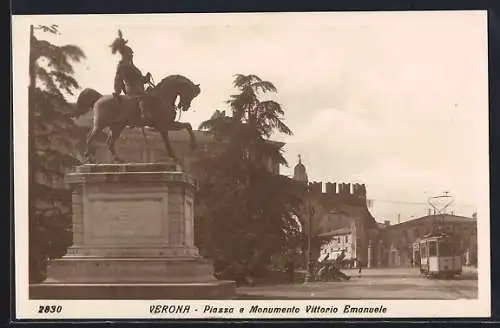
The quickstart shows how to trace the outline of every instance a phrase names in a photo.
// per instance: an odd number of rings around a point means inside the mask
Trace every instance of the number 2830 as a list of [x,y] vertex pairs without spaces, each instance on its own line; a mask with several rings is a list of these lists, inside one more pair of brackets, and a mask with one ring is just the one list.
[[38,313],[60,313],[62,310],[62,306],[60,305],[50,305],[52,306],[46,305],[40,305],[38,311]]

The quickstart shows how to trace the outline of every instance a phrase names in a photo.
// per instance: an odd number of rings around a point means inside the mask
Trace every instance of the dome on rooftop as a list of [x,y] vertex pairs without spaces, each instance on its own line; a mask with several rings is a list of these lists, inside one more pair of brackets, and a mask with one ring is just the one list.
[[299,154],[299,159],[298,163],[294,168],[294,180],[305,182],[308,182],[308,180],[306,168],[304,164],[303,165],[301,161],[301,157]]

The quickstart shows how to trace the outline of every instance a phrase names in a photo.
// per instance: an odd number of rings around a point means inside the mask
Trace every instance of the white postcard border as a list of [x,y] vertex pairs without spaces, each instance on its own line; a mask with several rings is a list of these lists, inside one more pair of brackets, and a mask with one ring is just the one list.
[[[488,114],[486,110],[481,111],[481,121],[484,125],[484,145],[482,151],[485,157],[477,159],[485,164],[485,175],[477,178],[484,187],[483,203],[477,207],[481,217],[478,221],[478,299],[472,300],[279,300],[241,300],[215,301],[191,300],[187,301],[121,300],[57,300],[51,301],[29,300],[28,293],[28,199],[27,195],[28,181],[28,91],[29,25],[47,21],[50,16],[13,16],[12,24],[13,92],[14,177],[15,249],[15,302],[17,319],[163,319],[227,318],[242,319],[315,318],[346,318],[357,319],[361,318],[450,317],[489,317],[491,313],[490,290],[490,246],[489,201],[489,155]],[[191,20],[178,15],[169,15],[168,20],[174,24],[188,24],[193,18],[219,24],[249,22],[257,24],[268,15],[273,15],[278,24],[282,15],[296,15],[297,19],[308,19],[312,22],[327,22],[334,14],[336,19],[345,19],[346,15],[357,15],[360,21],[374,19],[389,13],[376,12],[371,14],[363,13],[316,13],[302,14],[298,13],[248,14],[192,14]],[[145,15],[58,15],[57,20],[85,21],[84,25],[99,19],[113,19],[122,24],[124,16],[132,24],[144,23]],[[262,307],[300,307],[299,313],[292,313],[282,316],[275,314],[249,313],[250,308],[255,305]],[[155,305],[191,305],[190,313],[178,313],[150,314],[150,308]],[[366,314],[343,314],[344,305],[359,307],[372,307],[383,306],[388,310],[384,313]],[[318,305],[326,307],[338,307],[338,312],[334,314],[308,314],[304,312],[307,305]],[[217,307],[234,307],[234,313],[202,313],[206,305]],[[40,306],[60,305],[63,310],[59,313],[38,313]],[[485,32],[485,53],[487,56],[487,27],[485,11],[474,11],[466,14],[483,15]],[[421,14],[416,12],[393,13],[389,15],[416,15]],[[163,19],[162,15],[148,15],[148,20]],[[488,108],[488,95],[485,89],[485,109]],[[441,15],[445,12],[432,13],[428,15]]]

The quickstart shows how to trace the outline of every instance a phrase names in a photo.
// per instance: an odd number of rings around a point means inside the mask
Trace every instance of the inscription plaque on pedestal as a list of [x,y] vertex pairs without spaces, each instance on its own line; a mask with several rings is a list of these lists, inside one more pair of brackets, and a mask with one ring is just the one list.
[[168,239],[168,235],[166,232],[167,226],[163,224],[162,217],[169,215],[165,211],[166,205],[161,198],[155,200],[147,199],[132,200],[126,199],[95,200],[90,202],[89,206],[90,210],[88,216],[84,216],[84,222],[88,222],[90,229],[90,233],[87,239],[89,243],[96,243],[100,242],[105,243],[107,239],[126,239],[120,242],[133,245],[134,241],[140,242],[141,239],[147,238],[164,236]]

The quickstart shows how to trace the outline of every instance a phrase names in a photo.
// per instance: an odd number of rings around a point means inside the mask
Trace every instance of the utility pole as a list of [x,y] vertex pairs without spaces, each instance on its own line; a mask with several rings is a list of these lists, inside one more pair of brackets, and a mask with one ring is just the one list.
[[311,277],[311,238],[313,231],[312,227],[314,218],[314,208],[311,202],[308,198],[307,205],[308,224],[307,241],[306,262],[306,273],[305,277],[304,282],[307,283],[310,281]]

